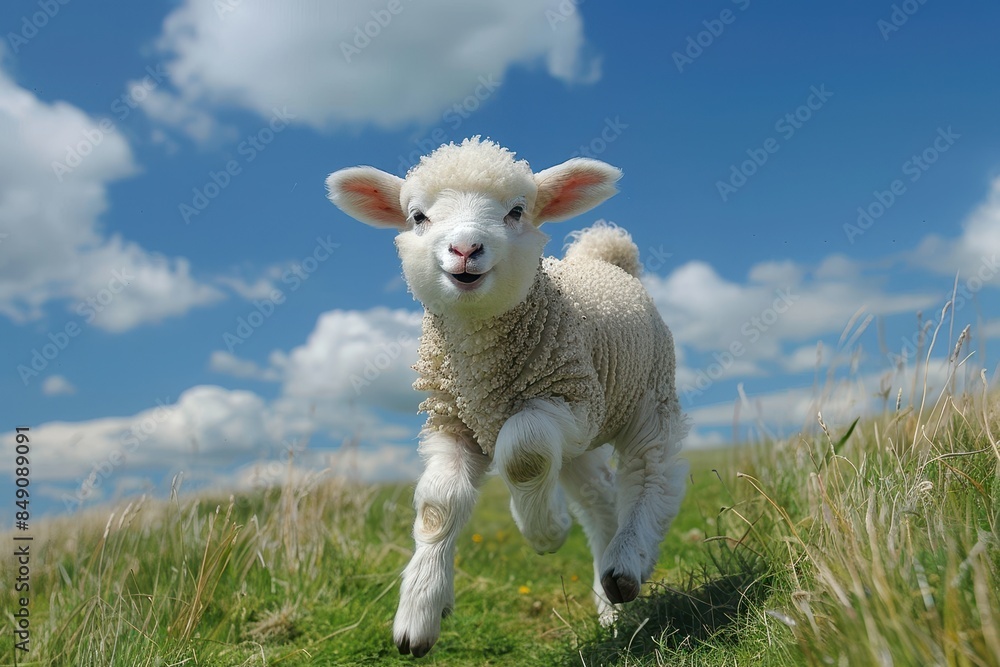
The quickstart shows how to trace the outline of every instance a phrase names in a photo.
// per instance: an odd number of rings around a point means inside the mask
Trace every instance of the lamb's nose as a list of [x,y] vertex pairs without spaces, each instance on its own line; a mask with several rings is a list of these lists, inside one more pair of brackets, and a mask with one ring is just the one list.
[[449,244],[449,251],[467,259],[471,259],[482,252],[482,244],[463,244]]

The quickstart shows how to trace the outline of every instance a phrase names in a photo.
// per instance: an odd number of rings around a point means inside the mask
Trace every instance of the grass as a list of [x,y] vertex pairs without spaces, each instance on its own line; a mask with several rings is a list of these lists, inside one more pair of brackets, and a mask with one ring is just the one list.
[[[1000,665],[1000,543],[998,539],[1000,445],[997,406],[986,393],[933,393],[927,387],[914,403],[834,433],[823,424],[814,434],[732,450],[691,452],[691,486],[681,513],[663,544],[659,567],[645,597],[627,606],[612,632],[597,626],[590,596],[591,560],[579,527],[558,554],[539,557],[526,546],[509,517],[507,493],[499,479],[489,479],[471,523],[460,538],[456,580],[457,606],[433,652],[420,662],[432,665],[825,665]],[[51,519],[38,526],[32,549],[31,652],[14,651],[12,625],[16,599],[9,584],[0,591],[5,626],[0,637],[0,664],[96,666],[410,665],[415,659],[399,657],[390,639],[400,571],[410,554],[411,486],[359,486],[340,479],[302,479],[291,476],[285,487],[246,497],[141,499],[111,511]],[[13,581],[13,562],[7,557],[0,565],[0,581]]]

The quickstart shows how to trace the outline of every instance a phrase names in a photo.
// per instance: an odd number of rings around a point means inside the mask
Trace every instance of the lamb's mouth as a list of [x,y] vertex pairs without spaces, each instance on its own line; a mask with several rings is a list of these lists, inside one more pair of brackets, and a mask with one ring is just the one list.
[[475,289],[482,281],[486,274],[487,273],[475,274],[467,272],[463,272],[461,273],[450,273],[448,274],[452,279],[455,285],[461,289],[466,290]]

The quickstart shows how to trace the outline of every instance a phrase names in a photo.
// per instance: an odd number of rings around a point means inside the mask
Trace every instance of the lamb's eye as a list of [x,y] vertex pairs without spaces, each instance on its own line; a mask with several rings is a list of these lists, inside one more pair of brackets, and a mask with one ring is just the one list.
[[524,211],[523,206],[519,205],[512,208],[509,212],[507,216],[508,217],[515,221],[519,221],[521,218]]
[[427,216],[423,213],[419,211],[415,211],[411,216],[415,224],[420,224],[427,220]]

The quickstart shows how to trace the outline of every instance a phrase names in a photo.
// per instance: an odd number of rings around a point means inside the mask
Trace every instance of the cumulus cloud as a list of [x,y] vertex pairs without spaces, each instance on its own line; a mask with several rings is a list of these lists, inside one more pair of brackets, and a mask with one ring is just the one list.
[[372,124],[386,128],[433,120],[452,104],[471,95],[489,96],[511,66],[542,66],[550,76],[568,82],[590,82],[599,78],[599,61],[587,54],[580,11],[558,12],[559,22],[551,21],[553,8],[530,0],[495,3],[456,3],[449,0],[335,2],[302,2],[292,5],[250,0],[220,10],[220,4],[188,0],[166,17],[157,46],[167,59],[166,68],[176,93],[159,90],[146,101],[149,115],[196,138],[210,135],[205,110],[238,106],[269,118],[274,107],[287,107],[298,122],[317,128],[351,124]]
[[821,343],[817,344],[805,345],[796,348],[782,358],[782,365],[787,371],[795,373],[815,370],[823,365],[824,361],[824,356],[829,356],[829,352],[824,353],[824,349]]
[[94,325],[112,331],[123,331],[143,323],[154,322],[221,299],[223,293],[194,279],[186,259],[161,257],[117,236],[108,238],[100,230],[100,217],[108,210],[107,185],[138,171],[128,144],[107,119],[97,120],[65,102],[46,103],[16,84],[0,66],[0,178],[0,231],[5,252],[0,257],[0,312],[18,323],[42,317],[44,305],[56,300],[68,301],[70,310]]
[[227,390],[217,386],[196,386],[186,391],[174,402],[169,396],[152,401],[149,408],[131,416],[109,417],[79,422],[50,422],[32,428],[33,440],[47,444],[35,449],[36,474],[47,481],[79,479],[89,474],[95,467],[113,470],[127,463],[132,468],[194,460],[214,462],[225,462],[271,452],[276,441],[265,402],[252,392]]
[[322,314],[304,343],[288,351],[273,350],[264,365],[221,350],[212,353],[209,364],[211,370],[240,378],[280,382],[281,394],[268,406],[275,430],[287,437],[303,437],[313,432],[322,432],[336,438],[356,435],[372,443],[411,441],[417,436],[415,427],[402,427],[381,417],[380,413],[416,414],[420,396],[410,388],[416,376],[411,367],[415,362],[422,315],[410,310],[392,310],[380,307],[364,311],[335,310]]
[[206,143],[210,140],[233,139],[237,136],[233,128],[221,126],[212,115],[183,100],[175,95],[163,90],[156,89],[148,92],[139,104],[142,109],[150,118],[167,126],[175,128],[193,140]]
[[415,362],[422,315],[413,311],[376,308],[366,311],[350,311],[334,310],[321,315],[305,344],[291,350],[285,357],[271,361],[282,371],[284,395],[305,399],[336,399],[374,407],[407,412],[415,411],[417,397],[410,387],[417,376],[411,367]]
[[[313,475],[325,472],[370,481],[410,479],[420,470],[414,442],[416,430],[389,424],[369,413],[351,412],[341,401],[283,396],[269,402],[253,392],[201,384],[185,391],[175,400],[168,396],[152,401],[150,407],[130,416],[107,417],[76,422],[48,422],[32,428],[32,441],[46,444],[34,450],[34,482],[47,489],[47,496],[63,501],[68,509],[130,489],[156,488],[165,476],[184,471],[186,479],[198,486],[209,484],[214,488],[244,488],[250,485],[281,483],[287,479],[287,463],[279,458],[293,449],[298,472]],[[309,442],[320,431],[341,447],[310,448]],[[12,461],[0,461],[0,472],[9,469]],[[235,364],[230,358],[217,364]]]
[[985,339],[996,339],[1000,338],[1000,319],[995,319],[984,323],[979,334]]
[[[824,272],[818,274],[792,262],[765,262],[751,267],[746,284],[724,279],[706,262],[690,261],[666,276],[646,275],[643,280],[679,345],[703,352],[728,350],[735,344],[742,345],[741,361],[780,360],[787,344],[839,332],[862,306],[866,313],[877,316],[916,312],[937,302],[940,295],[928,293],[892,294],[882,289],[857,266],[850,267],[842,260],[831,260],[820,265]],[[745,370],[753,371],[755,366],[747,366]]]
[[247,300],[255,300],[270,299],[277,288],[274,280],[281,273],[281,269],[274,267],[265,270],[264,274],[249,281],[239,276],[220,276],[216,278],[217,282],[228,287],[241,297]]
[[707,436],[714,429],[737,426],[741,437],[786,437],[799,431],[818,432],[818,414],[822,414],[824,422],[832,429],[847,427],[855,418],[876,415],[884,408],[893,409],[898,396],[902,406],[919,405],[924,396],[929,410],[944,391],[953,390],[959,394],[966,390],[977,392],[983,391],[978,369],[970,362],[959,367],[945,356],[935,356],[926,364],[914,364],[879,372],[855,372],[836,378],[825,378],[822,384],[797,386],[779,390],[755,392],[749,382],[738,384],[733,400],[688,410],[696,443]]
[[978,275],[981,279],[988,274],[981,284],[1000,287],[1000,202],[1000,176],[992,181],[985,199],[969,215],[962,224],[962,232],[958,237],[949,239],[936,235],[927,236],[913,253],[908,254],[910,261],[919,266],[941,274],[953,275],[957,272],[965,279]]
[[44,395],[49,396],[70,395],[76,393],[76,388],[68,379],[61,375],[51,375],[46,378],[42,385],[42,391]]
[[280,380],[280,375],[275,368],[263,368],[253,361],[239,358],[229,352],[217,350],[211,354],[209,364],[210,370],[238,378],[272,381]]

